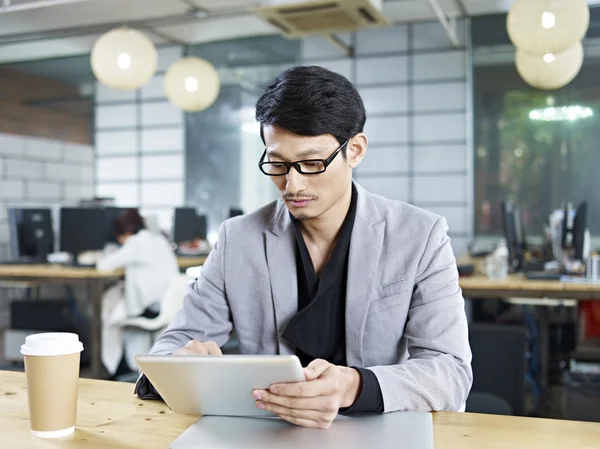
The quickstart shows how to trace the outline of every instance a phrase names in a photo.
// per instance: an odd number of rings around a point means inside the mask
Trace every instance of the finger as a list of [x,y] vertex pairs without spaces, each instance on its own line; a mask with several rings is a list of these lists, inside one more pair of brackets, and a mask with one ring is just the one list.
[[283,396],[274,395],[267,391],[255,391],[253,394],[254,399],[263,403],[267,403],[284,407],[288,409],[309,410],[315,410],[327,413],[337,413],[339,409],[339,405],[334,396],[321,396],[309,398],[303,398]]
[[208,352],[204,344],[196,340],[192,340],[185,345],[183,349],[187,351],[184,355],[208,355]]
[[294,425],[309,428],[327,429],[331,426],[332,422],[328,422],[322,423],[314,421],[301,418],[296,418],[292,416],[284,415],[277,415],[282,419]]
[[281,415],[301,419],[313,421],[319,424],[326,424],[332,422],[338,414],[334,412],[324,412],[316,410],[304,410],[292,409],[269,403],[264,403],[260,401],[256,403],[257,408],[268,411],[277,415]]
[[332,376],[328,376],[328,370],[317,379],[310,381],[293,383],[279,384],[274,385],[269,388],[270,393],[281,396],[298,397],[309,397],[326,396],[335,392],[338,386],[338,382],[336,378]]
[[213,341],[209,341],[209,342],[204,343],[205,348],[207,349],[208,355],[222,355],[222,352],[220,347]]
[[304,370],[306,379],[308,381],[317,379],[320,376],[332,365],[325,360],[321,359],[316,359],[308,365]]

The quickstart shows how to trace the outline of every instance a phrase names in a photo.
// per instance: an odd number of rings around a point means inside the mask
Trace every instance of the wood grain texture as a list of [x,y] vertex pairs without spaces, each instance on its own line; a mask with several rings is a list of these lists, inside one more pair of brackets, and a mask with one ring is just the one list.
[[600,284],[585,284],[563,283],[559,281],[539,280],[530,280],[518,275],[511,275],[507,278],[502,280],[492,280],[482,275],[475,274],[473,277],[461,277],[459,282],[465,297],[527,297],[540,298],[544,297],[551,298],[592,300],[590,299],[600,299]]
[[[17,279],[21,280],[34,279],[51,279],[74,280],[97,279],[110,279],[120,277],[124,275],[124,270],[119,270],[108,272],[100,272],[94,268],[65,266],[57,265],[17,265],[8,264],[6,265],[0,265],[0,279]],[[178,258],[178,264],[181,270],[191,267],[203,265],[207,257],[202,256],[200,257],[188,257]]]
[[[79,406],[76,431],[73,435],[59,440],[39,440],[30,435],[24,373],[0,372],[0,447],[29,449],[66,448],[103,449],[107,448],[130,449],[164,449],[198,418],[178,415],[170,411],[164,403],[156,401],[139,401],[133,394],[133,384],[80,379],[79,394]],[[590,449],[599,447],[600,437],[600,424],[472,414],[443,412],[433,414],[435,449]]]
[[583,284],[565,283],[553,280],[529,280],[522,274],[512,274],[502,280],[490,280],[485,273],[484,259],[466,256],[456,259],[459,265],[473,264],[476,270],[471,277],[461,277],[459,282],[465,297],[485,298],[510,297],[549,298],[589,300],[600,300],[600,284]]

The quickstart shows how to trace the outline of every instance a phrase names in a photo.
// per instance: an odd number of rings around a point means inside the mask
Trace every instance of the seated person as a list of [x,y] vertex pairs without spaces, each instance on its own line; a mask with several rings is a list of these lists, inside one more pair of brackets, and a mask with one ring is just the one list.
[[123,344],[121,324],[127,318],[141,316],[152,318],[158,316],[160,301],[170,281],[179,271],[177,261],[168,241],[161,235],[147,230],[143,219],[137,209],[128,209],[115,221],[115,231],[120,247],[117,251],[101,259],[96,266],[99,271],[125,270],[125,283],[119,283],[105,292],[102,303],[102,320],[103,324],[102,341],[102,361],[111,375],[115,374],[123,357]]
[[[328,428],[338,413],[369,412],[458,410],[463,407],[472,383],[471,356],[463,298],[459,286],[457,269],[444,218],[410,205],[372,194],[352,180],[353,171],[367,154],[367,137],[363,132],[366,116],[362,99],[353,85],[344,77],[320,67],[303,66],[285,70],[268,87],[256,105],[256,117],[261,127],[261,135],[266,148],[258,166],[278,188],[282,198],[251,214],[228,220],[222,225],[217,242],[173,323],[158,339],[150,354],[220,354],[234,327],[242,354],[297,354],[305,367],[306,382],[273,386],[267,391],[253,391],[257,406],[299,426]],[[135,388],[139,398],[158,397],[147,378],[141,376]]]

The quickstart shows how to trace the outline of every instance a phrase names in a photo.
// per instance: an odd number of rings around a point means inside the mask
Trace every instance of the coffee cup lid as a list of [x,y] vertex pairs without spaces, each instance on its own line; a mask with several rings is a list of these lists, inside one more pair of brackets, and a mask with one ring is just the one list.
[[27,336],[25,343],[21,347],[21,354],[31,356],[52,356],[72,354],[83,351],[83,345],[79,340],[78,334],[73,333],[41,333]]

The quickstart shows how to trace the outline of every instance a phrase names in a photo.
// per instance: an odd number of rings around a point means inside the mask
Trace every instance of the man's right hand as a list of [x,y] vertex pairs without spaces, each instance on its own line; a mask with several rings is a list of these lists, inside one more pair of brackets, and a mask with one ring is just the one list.
[[215,342],[211,341],[204,343],[196,340],[192,340],[183,347],[172,354],[175,355],[222,355],[222,352],[220,348]]

